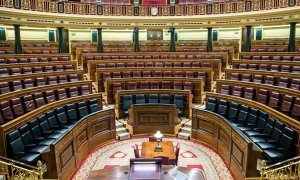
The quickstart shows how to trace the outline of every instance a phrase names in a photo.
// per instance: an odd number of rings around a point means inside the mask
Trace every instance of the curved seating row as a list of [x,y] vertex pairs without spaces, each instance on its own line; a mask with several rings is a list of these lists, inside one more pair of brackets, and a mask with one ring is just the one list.
[[86,102],[82,102],[69,104],[65,106],[60,107],[54,110],[49,111],[45,114],[33,119],[28,123],[23,125],[17,129],[12,131],[7,134],[7,147],[8,157],[28,164],[35,165],[37,164],[37,161],[42,159],[41,154],[50,151],[50,145],[54,143],[64,136],[68,132],[83,118],[100,110],[97,99],[93,100],[90,100]]
[[259,47],[251,47],[251,52],[287,52],[288,50],[287,46],[278,47],[272,46],[268,47],[266,46],[263,46]]
[[265,60],[236,60],[238,61],[233,61],[233,68],[236,69],[242,69],[257,70],[268,71],[281,72],[300,73],[300,61],[291,61],[293,62],[287,61],[279,61],[273,60],[275,61]]
[[173,90],[171,89],[180,90],[189,90],[193,95],[193,102],[198,103],[202,103],[204,98],[204,85],[202,80],[201,79],[193,78],[185,79],[187,78],[164,78],[152,77],[150,78],[128,78],[112,79],[108,79],[105,84],[106,103],[110,104],[114,102],[114,96],[117,92],[119,90],[147,90],[149,91],[161,89],[168,90]]
[[214,72],[214,76],[217,80],[217,78],[221,78],[221,60],[213,59],[201,59],[203,60],[195,59],[191,60],[183,59],[175,59],[177,60],[169,59],[165,59],[161,62],[157,62],[156,60],[148,59],[126,59],[124,60],[92,60],[88,61],[88,76],[90,80],[94,80],[95,78],[95,72],[97,68],[126,68],[124,67],[131,68],[142,67],[142,68],[146,67],[167,68],[174,68],[172,67],[181,68],[187,68],[191,67],[198,68],[202,67],[203,68],[211,68]]
[[293,52],[257,52],[240,52],[239,57],[240,60],[268,60],[285,61],[299,61],[300,59],[299,53]]
[[300,78],[300,74],[294,73],[279,72],[263,71],[257,70],[237,69],[226,69],[225,74],[225,78],[227,79],[244,81],[248,82],[252,82],[264,84],[268,84],[278,86],[289,88],[294,88],[294,84],[298,84],[298,82]]
[[254,100],[260,103],[265,104],[270,107],[275,109],[292,117],[299,120],[300,116],[300,97],[297,91],[291,91],[293,94],[288,93],[289,91],[285,92],[283,88],[282,87],[281,92],[276,90],[270,86],[261,87],[258,89],[252,88],[255,86],[251,86],[251,83],[244,83],[246,84],[236,82],[236,85],[227,84],[226,81],[219,81],[217,86],[222,88],[217,90],[217,92],[222,94],[229,95],[246,98],[249,99]]
[[162,53],[144,52],[141,52],[137,53],[116,53],[118,54],[112,53],[98,53],[82,54],[82,55],[81,59],[77,59],[78,63],[78,65],[81,65],[84,69],[84,71],[87,67],[87,61],[92,60],[97,60],[128,59],[180,59],[221,59],[223,69],[224,67],[225,69],[228,65],[228,53],[226,52],[166,52]]
[[[206,90],[212,90],[212,84],[214,75],[212,70],[209,68],[179,68],[181,69],[175,68],[168,68],[168,70],[165,68],[146,67],[144,68],[106,68],[100,69],[99,67],[96,71],[96,83],[97,81],[99,87],[98,91],[102,91],[104,90],[103,85],[108,79],[114,79],[119,78],[119,79],[142,78],[157,78],[162,80],[165,78],[187,78],[202,79],[203,82]],[[121,71],[116,71],[119,70]]]
[[57,54],[18,54],[4,55],[0,55],[0,64],[7,64],[24,63],[43,62],[49,62],[66,61],[70,61],[70,55],[68,54],[59,54],[55,53]]
[[0,77],[12,75],[25,74],[38,73],[43,72],[62,71],[75,70],[76,68],[72,64],[62,65],[53,65],[52,67],[51,63],[47,64],[43,63],[44,64],[39,63],[38,62],[39,66],[32,67],[28,67],[28,65],[24,65],[24,67],[21,67],[10,65],[10,68],[5,68],[5,66],[1,66],[0,64]]
[[47,85],[52,85],[70,82],[75,82],[83,79],[81,74],[80,76],[75,72],[69,74],[65,74],[64,71],[59,71],[61,72],[44,73],[24,74],[20,75],[16,75],[1,77],[0,82],[0,94],[4,94],[10,92],[25,89]]
[[57,85],[45,86],[34,88],[29,89],[21,91],[18,91],[0,95],[0,109],[1,107],[0,116],[0,124],[4,124],[33,110],[55,101],[61,100],[82,95],[86,95],[91,93],[91,82],[76,82],[74,83],[69,83]]
[[259,148],[263,150],[264,157],[268,160],[272,162],[276,162],[284,160],[294,155],[294,142],[296,139],[296,135],[293,129],[289,127],[283,123],[270,116],[265,112],[249,107],[243,104],[239,104],[234,102],[228,102],[227,100],[211,98],[208,98],[206,108],[206,110],[216,113],[222,116],[227,119],[230,124],[234,126],[241,131],[251,139]]

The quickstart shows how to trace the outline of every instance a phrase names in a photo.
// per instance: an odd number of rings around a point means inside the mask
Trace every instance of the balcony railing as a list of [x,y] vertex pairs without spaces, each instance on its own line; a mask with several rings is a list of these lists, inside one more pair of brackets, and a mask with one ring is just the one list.
[[300,178],[299,174],[300,162],[300,156],[293,158],[268,166],[266,165],[266,161],[263,160],[261,166],[261,180],[268,179],[268,180],[283,179],[298,179]]
[[43,178],[43,170],[41,161],[38,161],[37,166],[37,167],[22,163],[5,157],[0,156],[0,176],[1,176],[3,180],[24,180],[22,179],[31,180],[42,180]]
[[[44,12],[69,14],[88,15],[113,16],[151,16],[151,6],[141,6],[135,7],[132,5],[104,5],[87,3],[73,2],[65,2],[46,0],[0,0],[0,7],[12,8],[24,10]],[[173,6],[169,5],[163,6],[157,6],[157,16],[187,16],[200,15],[221,14],[236,13],[257,11],[268,10],[291,7],[294,6],[300,6],[300,0],[240,0],[238,1],[214,2],[210,4],[206,3],[186,5],[177,5]]]

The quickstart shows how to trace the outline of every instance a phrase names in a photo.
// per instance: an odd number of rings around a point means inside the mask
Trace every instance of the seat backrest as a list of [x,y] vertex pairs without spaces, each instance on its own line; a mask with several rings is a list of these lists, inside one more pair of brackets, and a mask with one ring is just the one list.
[[168,94],[161,94],[160,97],[160,103],[165,104],[170,104],[171,103],[170,100],[170,95]]
[[124,95],[123,97],[122,95],[122,99],[123,103],[122,106],[123,111],[128,111],[129,107],[130,109],[133,103],[132,100],[132,95]]
[[285,126],[283,130],[283,133],[280,138],[278,146],[279,147],[281,148],[281,152],[286,155],[289,153],[291,153],[293,144],[294,142],[295,137],[295,133],[294,130],[286,126]]
[[209,111],[215,112],[217,107],[217,100],[214,98],[208,98],[206,104],[206,108],[205,109]]
[[136,99],[136,103],[134,104],[145,104],[145,95],[143,94],[137,94],[135,98]]
[[225,117],[227,114],[227,106],[228,108],[227,101],[222,99],[220,100],[219,101],[218,106],[217,113]]
[[257,102],[265,104],[267,103],[269,95],[269,92],[268,91],[264,89],[260,89],[258,93],[257,100]]
[[158,103],[158,94],[149,94],[149,103]]
[[4,101],[0,103],[1,109],[2,114],[5,121],[6,122],[7,122],[14,119],[14,115],[12,110],[10,106],[10,103],[8,101]]
[[14,159],[18,160],[18,158],[24,155],[25,155],[26,151],[24,144],[21,138],[21,136],[18,130],[15,130],[7,134],[7,142],[9,150],[8,152],[10,157]]
[[275,124],[272,132],[270,136],[270,141],[271,139],[274,143],[278,143],[283,131],[284,125],[283,123],[279,121],[275,121]]
[[228,112],[227,119],[232,122],[235,122],[238,112],[239,108],[239,104],[238,104],[234,102],[229,102],[229,108]]
[[286,112],[286,113],[290,112],[293,104],[293,99],[295,99],[291,96],[286,94],[283,98],[281,105],[281,110],[282,112]]
[[242,124],[246,123],[247,117],[248,117],[249,107],[245,105],[240,105],[240,110],[238,114],[237,119],[238,123]]
[[15,98],[11,100],[11,102],[13,110],[15,116],[20,116],[24,114],[24,110],[20,100],[20,98]]
[[184,108],[184,104],[183,100],[184,102],[183,95],[174,95],[174,103],[175,105],[179,110],[180,111],[182,112]]
[[249,113],[247,119],[247,124],[251,125],[255,125],[257,120],[258,114],[259,111],[257,109],[251,108],[250,107]]

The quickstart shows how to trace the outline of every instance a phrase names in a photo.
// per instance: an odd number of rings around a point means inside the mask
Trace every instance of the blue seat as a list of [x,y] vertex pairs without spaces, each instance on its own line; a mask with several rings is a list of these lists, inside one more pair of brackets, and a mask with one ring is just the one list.
[[132,95],[124,95],[126,96],[122,96],[122,103],[123,101],[122,107],[122,111],[123,109],[122,114],[123,116],[128,117],[129,113],[128,111],[131,107],[133,103],[132,102]]
[[158,103],[158,94],[149,94],[149,101],[147,102],[152,103]]
[[171,104],[170,99],[170,95],[168,94],[161,94],[160,97],[160,103],[165,104]]
[[136,97],[136,104],[145,104],[145,95],[143,94],[137,94]]
[[184,100],[183,95],[175,95],[174,98],[174,103],[177,108],[178,108],[179,112],[179,114],[178,112],[179,119],[182,114],[184,110]]
[[209,111],[215,112],[217,107],[217,100],[214,98],[209,98],[207,99],[206,108],[205,109]]

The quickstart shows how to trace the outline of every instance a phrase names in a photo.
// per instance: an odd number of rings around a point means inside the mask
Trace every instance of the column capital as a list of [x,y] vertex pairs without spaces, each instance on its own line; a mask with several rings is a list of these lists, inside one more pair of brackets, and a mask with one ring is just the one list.
[[101,32],[102,28],[97,28],[98,32],[100,30]]

